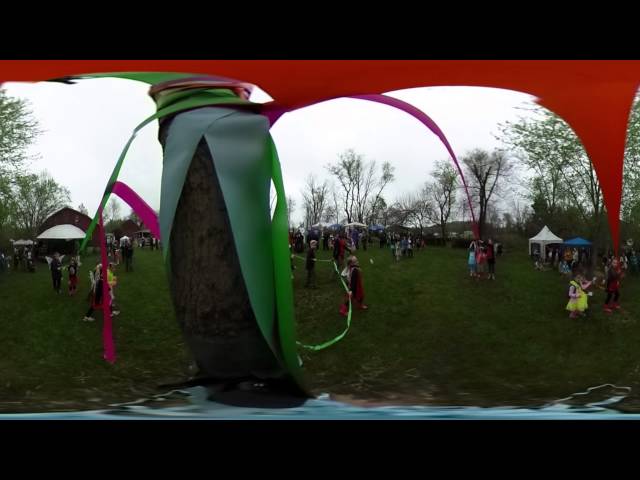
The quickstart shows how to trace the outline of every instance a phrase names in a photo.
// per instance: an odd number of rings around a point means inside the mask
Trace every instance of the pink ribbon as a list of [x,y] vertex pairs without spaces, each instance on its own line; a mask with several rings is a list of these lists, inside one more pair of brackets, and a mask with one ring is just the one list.
[[[379,94],[365,94],[346,97],[356,99],[371,101],[384,104],[401,110],[417,119],[436,135],[445,147],[452,159],[456,167],[463,184],[472,217],[472,226],[475,238],[479,239],[479,227],[475,215],[468,187],[464,175],[457,158],[446,137],[437,124],[426,114],[416,107],[399,99]],[[269,119],[272,127],[280,118],[283,114],[289,111],[298,109],[308,105],[299,106],[288,110],[274,103],[270,103],[264,105],[262,113]]]
[[156,238],[160,239],[160,231],[158,217],[155,212],[139,195],[123,182],[117,181],[113,184],[112,193],[116,194],[131,207],[136,214],[147,227],[151,233]]
[[108,276],[108,264],[106,244],[106,238],[103,225],[102,209],[99,212],[99,223],[98,225],[100,238],[102,274],[102,294],[103,324],[103,337],[104,359],[112,364],[115,363],[116,357],[113,336],[111,308],[111,301],[109,293]]

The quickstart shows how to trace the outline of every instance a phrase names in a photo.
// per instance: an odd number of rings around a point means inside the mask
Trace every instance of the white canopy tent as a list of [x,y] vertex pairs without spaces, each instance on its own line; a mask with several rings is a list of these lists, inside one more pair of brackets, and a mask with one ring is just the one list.
[[551,232],[549,228],[545,225],[539,233],[535,236],[529,239],[529,256],[532,252],[532,244],[540,244],[540,250],[541,258],[546,258],[546,246],[552,244],[563,244],[563,239],[562,239]]
[[311,226],[311,228],[316,229],[323,229],[331,226],[332,224],[329,222],[320,222]]
[[38,240],[65,240],[67,241],[84,239],[86,233],[74,225],[66,224],[62,224],[49,228],[37,237]]
[[345,224],[346,227],[367,227],[367,225],[359,222],[353,222]]

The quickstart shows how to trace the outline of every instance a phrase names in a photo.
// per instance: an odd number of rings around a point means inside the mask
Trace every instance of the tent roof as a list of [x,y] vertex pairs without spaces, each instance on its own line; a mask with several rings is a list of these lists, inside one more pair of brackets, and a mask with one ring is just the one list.
[[545,225],[538,234],[529,240],[535,242],[556,243],[563,243],[562,239],[551,232],[549,228]]
[[592,245],[592,243],[585,239],[581,237],[576,237],[571,239],[564,242],[565,245],[578,246],[588,246]]
[[67,224],[62,224],[50,228],[45,231],[36,238],[46,240],[65,240],[84,239],[85,235],[84,231],[73,225]]

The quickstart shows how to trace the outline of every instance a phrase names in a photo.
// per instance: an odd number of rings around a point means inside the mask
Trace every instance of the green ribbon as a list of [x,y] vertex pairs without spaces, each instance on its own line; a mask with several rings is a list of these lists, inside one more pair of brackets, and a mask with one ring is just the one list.
[[[305,383],[296,346],[293,306],[293,288],[290,278],[289,267],[287,208],[280,164],[272,137],[268,135],[268,147],[271,158],[271,174],[278,197],[271,227],[274,270],[274,282],[276,294],[276,306],[279,343],[282,355],[276,354],[301,389],[308,393]],[[172,114],[202,107],[227,105],[260,108],[260,105],[237,97],[228,89],[192,89],[190,90],[177,90],[158,98],[159,107],[157,111],[138,125],[127,142],[113,170],[98,209],[88,229],[80,248],[83,253],[98,222],[99,214],[107,203],[129,149],[138,132],[151,122]],[[105,76],[134,79],[151,83],[148,79],[131,74],[91,75],[95,77]],[[163,241],[165,263],[168,258],[168,241]],[[166,80],[166,74],[152,75],[154,81]]]
[[301,368],[301,363],[296,346],[293,304],[293,286],[290,275],[290,254],[288,244],[288,225],[287,204],[282,175],[281,167],[273,139],[269,136],[269,146],[271,150],[272,164],[272,179],[277,197],[272,223],[272,247],[273,251],[276,298],[276,309],[278,313],[278,326],[284,362],[290,373],[302,389],[307,392]]
[[[345,330],[334,338],[328,341],[318,345],[307,345],[300,342],[295,342],[301,347],[313,351],[319,351],[329,347],[333,345],[345,337],[350,328],[352,315],[352,305],[351,298],[348,299],[349,304],[347,318],[347,324]],[[335,262],[333,262],[334,269],[338,275],[341,282],[347,294],[348,294],[349,290],[340,273]]]
[[[80,253],[84,253],[87,244],[90,239],[97,224],[100,211],[104,210],[110,197],[113,186],[117,180],[125,158],[132,143],[140,130],[153,121],[174,113],[200,107],[216,105],[229,105],[254,106],[259,105],[233,96],[229,96],[226,91],[222,90],[221,92],[211,89],[203,91],[198,89],[195,95],[180,98],[175,102],[165,99],[165,107],[158,110],[152,115],[135,127],[131,136],[125,145],[113,170],[99,206],[80,246]],[[167,242],[163,242],[166,250]],[[180,96],[183,92],[177,92]]]

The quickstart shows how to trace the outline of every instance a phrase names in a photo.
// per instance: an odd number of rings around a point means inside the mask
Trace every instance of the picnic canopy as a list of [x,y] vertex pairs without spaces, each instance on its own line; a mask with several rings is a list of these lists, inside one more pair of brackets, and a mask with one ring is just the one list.
[[540,244],[540,253],[542,258],[546,258],[545,255],[546,254],[545,250],[547,245],[556,244],[562,244],[563,240],[559,237],[552,233],[549,228],[545,225],[537,235],[529,239],[529,256],[532,252],[532,244]]
[[592,243],[585,239],[581,237],[576,237],[571,239],[564,242],[565,247],[566,246],[577,247],[591,247]]

